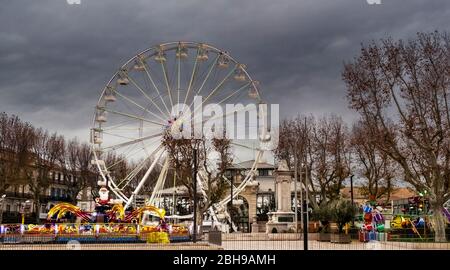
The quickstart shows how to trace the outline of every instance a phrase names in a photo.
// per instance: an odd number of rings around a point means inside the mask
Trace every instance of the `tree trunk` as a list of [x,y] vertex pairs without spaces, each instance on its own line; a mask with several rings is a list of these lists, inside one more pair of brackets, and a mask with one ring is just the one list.
[[437,201],[430,201],[432,210],[433,210],[432,223],[435,234],[435,242],[446,242],[446,231],[445,233],[446,223],[445,218],[443,214],[443,205],[439,200]]
[[35,208],[35,214],[36,214],[35,218],[36,224],[40,224],[40,213],[39,209],[40,205],[40,199],[38,195],[37,197],[36,195],[34,204]]

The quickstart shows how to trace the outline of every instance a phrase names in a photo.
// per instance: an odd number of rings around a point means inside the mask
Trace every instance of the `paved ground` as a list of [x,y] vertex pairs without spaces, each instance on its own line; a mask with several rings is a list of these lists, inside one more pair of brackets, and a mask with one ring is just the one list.
[[[65,244],[6,244],[0,245],[0,250],[93,250],[303,250],[303,241],[299,240],[259,240],[255,241],[233,240],[225,240],[221,246],[210,245],[206,243],[199,243],[195,244],[189,243],[159,244],[147,244],[143,243],[123,244],[80,244],[76,242]],[[308,242],[308,248],[311,250],[403,250],[426,249],[439,249],[450,250],[450,243],[418,243],[396,242],[376,242],[362,243],[358,241],[354,241],[349,244],[338,244],[327,242],[320,242],[313,240]]]
[[74,241],[70,241],[69,243],[65,244],[6,244],[0,245],[0,250],[218,250],[223,248],[212,245],[209,245],[205,243],[200,243],[196,244],[188,243],[159,244],[134,243],[112,244],[80,244]]
[[[450,243],[419,243],[397,242],[380,242],[376,241],[365,243],[357,241],[347,244],[339,244],[327,242],[320,242],[313,240],[308,242],[308,249],[311,250],[418,250],[450,250]],[[303,250],[304,245],[303,241],[296,240],[292,241],[285,240],[283,241],[224,241],[222,247],[226,250]]]

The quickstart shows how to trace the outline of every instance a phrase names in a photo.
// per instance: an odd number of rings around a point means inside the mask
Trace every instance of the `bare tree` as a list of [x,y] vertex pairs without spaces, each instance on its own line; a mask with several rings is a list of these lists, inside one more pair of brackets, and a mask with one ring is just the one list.
[[303,116],[298,115],[295,119],[287,119],[283,120],[280,126],[279,131],[279,142],[277,147],[272,151],[278,160],[286,160],[289,166],[292,170],[294,167],[294,160],[297,160],[297,168],[301,168],[301,164],[307,151],[308,141],[309,136],[308,129],[313,123],[314,119],[311,117],[308,118]]
[[379,199],[384,196],[387,203],[390,200],[390,196],[395,184],[394,182],[397,168],[394,162],[386,153],[381,151],[377,148],[369,129],[365,126],[363,122],[358,122],[353,125],[353,127],[350,141],[354,159],[354,163],[357,177],[363,180],[362,190],[362,194],[369,198]]
[[445,33],[433,32],[435,33],[418,33],[416,40],[394,42],[390,39],[381,41],[379,45],[374,42],[368,46],[363,46],[359,57],[346,64],[343,73],[343,78],[348,88],[348,97],[351,107],[360,113],[365,123],[376,142],[377,148],[388,155],[402,168],[405,181],[411,184],[419,191],[427,190],[433,214],[432,220],[435,233],[435,240],[439,242],[446,241],[445,234],[445,219],[442,213],[444,203],[450,199],[450,113],[449,109],[450,73],[450,37]]
[[[210,139],[212,140],[202,139],[196,140],[194,145],[190,139],[175,139],[167,132],[164,136],[163,144],[168,152],[170,159],[170,163],[176,172],[176,181],[186,187],[190,198],[193,199],[193,182],[192,178],[193,172],[193,162],[194,148],[197,149],[197,154],[198,170],[205,179],[197,179],[197,181],[201,181],[204,185],[203,189],[204,193],[198,208],[198,215],[201,216],[209,207],[222,200],[229,185],[225,177],[225,173],[227,169],[232,163],[229,139]],[[211,152],[217,153],[217,164],[212,164],[210,158],[208,157]],[[197,190],[200,191],[200,185]]]
[[[309,200],[313,208],[317,209],[322,202],[326,203],[339,197],[340,191],[343,186],[343,182],[350,174],[348,133],[347,128],[342,119],[334,115],[317,120],[312,117],[305,117],[299,116],[291,120],[284,120],[281,125],[278,148],[273,151],[278,160],[285,159],[292,170],[294,167],[294,160],[297,160],[298,173],[303,175],[303,180],[306,173],[308,174],[308,178]],[[303,187],[307,182],[303,181]]]
[[56,134],[57,133],[50,134],[46,131],[41,129],[35,129],[32,138],[31,155],[32,153],[32,165],[23,168],[27,171],[27,182],[33,197],[36,216],[36,222],[39,222],[39,208],[41,199],[50,185],[51,181],[51,173],[57,169],[59,169],[58,165],[58,161],[64,154],[65,142],[63,137]]
[[3,112],[0,116],[0,191],[2,195],[10,186],[22,185],[26,184],[26,171],[23,169],[30,164],[32,158],[30,152],[32,141],[33,127],[28,123],[24,123],[16,116],[9,116]]
[[67,141],[64,155],[61,160],[61,167],[64,171],[64,181],[69,190],[70,198],[73,204],[77,204],[77,197],[80,192],[85,189],[96,185],[97,175],[96,169],[91,163],[93,156],[90,146],[86,143],[80,143],[77,138]]
[[[311,194],[319,195],[318,200],[319,204],[323,202],[329,202],[338,199],[345,180],[350,174],[350,154],[348,130],[346,125],[341,118],[335,115],[319,119],[311,128],[311,137],[308,156],[310,161],[316,161],[308,166],[311,182],[310,189],[312,190]],[[311,199],[313,205],[317,200]]]

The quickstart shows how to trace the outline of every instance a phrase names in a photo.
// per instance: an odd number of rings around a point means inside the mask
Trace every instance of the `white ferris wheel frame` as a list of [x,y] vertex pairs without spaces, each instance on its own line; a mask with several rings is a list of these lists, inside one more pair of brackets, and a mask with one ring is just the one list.
[[[94,159],[94,162],[102,179],[116,196],[125,203],[125,208],[130,205],[145,183],[149,175],[152,171],[165,151],[161,145],[147,158],[155,156],[154,160],[146,172],[144,176],[139,182],[131,196],[127,197],[118,186],[115,180],[110,175],[107,165],[98,155],[97,151],[102,150],[97,143],[91,142]],[[217,56],[222,55],[226,57],[230,62],[234,63],[236,67],[241,64],[232,57],[228,52],[219,49],[209,44],[196,42],[184,41],[174,41],[160,44],[146,49],[135,55],[128,60],[121,66],[120,70],[126,69],[134,61],[143,55],[148,54],[146,58],[154,57],[160,48],[164,47],[164,51],[176,50],[182,44],[188,48],[199,48],[200,45],[209,52],[215,52]],[[256,153],[255,161],[247,174],[233,194],[233,199],[238,196],[251,181],[256,172],[259,163],[265,150],[260,149],[253,149]],[[248,79],[248,86],[252,86],[256,90],[259,104],[263,103],[261,100],[260,92],[257,86],[257,82],[253,80],[244,66],[240,68]],[[102,91],[97,103],[97,109],[110,85],[119,77],[120,71],[115,72]],[[120,147],[126,144],[131,144],[142,141],[154,136],[160,136],[160,134],[142,137],[134,141],[125,142],[113,147]],[[230,194],[221,201],[213,206],[218,209],[226,205],[232,199]],[[91,130],[96,128],[96,112],[93,118],[93,127]],[[268,112],[260,111],[259,117],[266,117]],[[262,139],[266,137],[266,126],[264,126]],[[153,190],[152,198],[154,198],[159,190]],[[199,172],[197,179],[201,180],[203,175]],[[189,95],[189,88],[185,98],[186,100]],[[198,64],[196,59],[194,67]],[[214,208],[209,210],[214,213]],[[200,89],[204,86],[204,81]],[[197,58],[199,51],[197,49]],[[259,139],[260,143],[263,140]],[[147,53],[152,52],[151,55]],[[192,78],[190,83],[192,83]]]

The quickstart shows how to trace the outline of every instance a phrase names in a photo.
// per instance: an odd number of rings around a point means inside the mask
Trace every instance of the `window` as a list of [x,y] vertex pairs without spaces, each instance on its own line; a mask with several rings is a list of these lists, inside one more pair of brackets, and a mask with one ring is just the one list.
[[272,174],[273,170],[269,169],[260,169],[259,172],[259,176],[272,176]]
[[51,191],[51,197],[55,197],[56,195],[55,187],[54,189],[52,186]]
[[10,212],[11,208],[10,210],[11,207],[8,203],[6,206],[6,212]]
[[265,193],[257,194],[257,217],[259,221],[267,221],[268,217],[267,213],[275,210],[275,199],[273,191],[272,193]]

